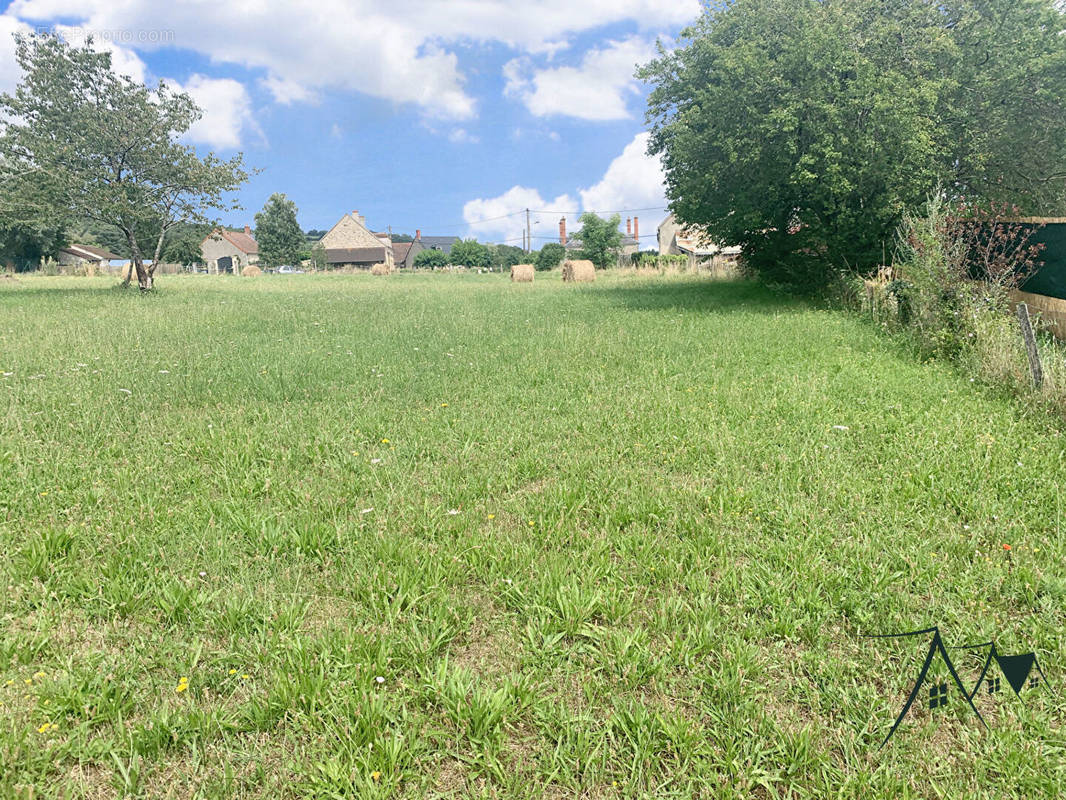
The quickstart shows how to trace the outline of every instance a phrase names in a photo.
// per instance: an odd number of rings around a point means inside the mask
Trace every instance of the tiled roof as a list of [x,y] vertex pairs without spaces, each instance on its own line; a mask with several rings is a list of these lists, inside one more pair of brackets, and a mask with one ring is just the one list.
[[327,263],[336,264],[359,263],[383,263],[386,259],[386,247],[367,247],[345,248],[326,249],[326,257]]
[[446,254],[449,254],[452,246],[460,240],[458,236],[422,236],[419,240],[426,249],[433,249],[440,250]]
[[72,244],[60,251],[76,256],[76,257],[103,260],[122,260],[123,257],[98,247],[81,244]]
[[222,230],[221,234],[239,249],[250,255],[258,254],[258,244],[250,234],[242,232],[235,232]]
[[393,243],[394,261],[397,265],[405,261],[410,250],[412,244],[411,242]]

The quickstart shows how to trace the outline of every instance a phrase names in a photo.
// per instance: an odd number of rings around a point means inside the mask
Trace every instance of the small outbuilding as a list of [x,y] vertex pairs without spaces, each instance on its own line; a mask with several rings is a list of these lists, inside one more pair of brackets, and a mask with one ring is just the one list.
[[257,265],[259,261],[258,245],[251,233],[250,227],[246,225],[243,232],[236,232],[223,229],[217,229],[207,236],[201,244],[201,253],[208,272],[212,274],[233,274],[240,275],[245,266]]
[[98,270],[107,271],[111,266],[111,261],[120,261],[124,258],[99,247],[80,244],[73,244],[59,250],[57,256],[57,264],[66,271],[78,269],[85,269],[91,274]]

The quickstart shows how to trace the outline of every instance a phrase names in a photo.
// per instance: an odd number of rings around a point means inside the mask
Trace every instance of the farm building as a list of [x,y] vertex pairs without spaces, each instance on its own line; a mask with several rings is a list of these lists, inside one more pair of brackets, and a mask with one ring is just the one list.
[[460,237],[456,236],[428,236],[422,237],[419,230],[416,236],[416,242],[421,243],[421,249],[434,250],[439,250],[445,254],[450,254],[452,246],[460,241]]
[[[418,254],[427,248],[421,235],[421,230],[416,230],[415,236],[413,242],[394,243],[394,260],[396,268],[412,268],[414,265],[414,261]],[[432,237],[443,239],[452,237]],[[449,242],[448,249],[452,246]]]
[[73,244],[59,250],[57,256],[57,262],[61,268],[71,269],[86,268],[91,271],[100,270],[107,270],[111,265],[111,261],[120,261],[123,257],[98,247],[80,244]]
[[736,258],[740,252],[740,247],[722,247],[692,231],[682,228],[672,213],[658,226],[658,242],[660,255],[687,255],[691,263],[715,257]]
[[217,229],[207,236],[200,245],[201,253],[208,272],[212,274],[240,274],[243,267],[258,264],[259,260],[258,245],[251,233],[250,227],[246,225],[243,232],[236,232],[223,229]]
[[393,244],[387,234],[374,234],[366,225],[365,217],[359,215],[358,211],[354,211],[350,214],[346,214],[319,240],[326,252],[326,261],[332,268],[343,268],[370,269],[376,264],[384,264],[390,271],[394,265],[394,255]]

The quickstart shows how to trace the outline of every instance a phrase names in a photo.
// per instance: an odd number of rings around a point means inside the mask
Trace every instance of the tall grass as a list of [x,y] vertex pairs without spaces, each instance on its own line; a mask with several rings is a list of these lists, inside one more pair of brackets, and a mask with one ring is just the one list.
[[[565,286],[553,275],[519,287],[497,275],[172,277],[150,298],[113,290],[109,279],[25,278],[0,284],[0,580],[0,797],[1005,797],[1055,797],[1060,791],[1066,572],[1059,514],[1066,470],[1058,424],[1001,395],[984,392],[946,364],[919,364],[856,317],[776,297],[752,284],[683,277],[643,278],[604,273],[593,286]],[[888,749],[875,754],[920,668],[925,645],[864,638],[938,623],[950,645],[995,638],[1002,653],[1035,649],[1056,691],[978,697],[992,729],[984,731],[955,696],[945,712],[916,707]],[[981,664],[959,655],[963,678],[975,680]]]

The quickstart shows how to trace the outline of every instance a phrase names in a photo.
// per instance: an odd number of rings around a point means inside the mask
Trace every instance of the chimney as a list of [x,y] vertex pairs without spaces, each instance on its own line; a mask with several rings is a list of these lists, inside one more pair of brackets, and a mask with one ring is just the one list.
[[416,240],[420,240],[421,238],[421,233],[420,229],[416,229],[415,241]]
[[251,230],[249,225],[245,225],[244,228],[244,232],[249,235],[251,234]]
[[627,236],[631,235],[632,231],[631,226],[631,219],[627,218],[626,222],[627,226],[627,231],[626,229]]
[[567,242],[566,229],[566,217],[561,217],[559,224],[559,228],[560,244],[565,246]]
[[633,237],[637,243],[637,248],[639,252],[639,220],[636,216],[633,219]]

